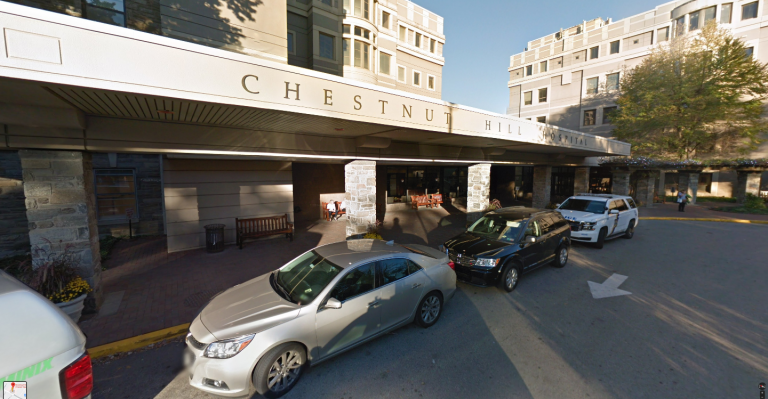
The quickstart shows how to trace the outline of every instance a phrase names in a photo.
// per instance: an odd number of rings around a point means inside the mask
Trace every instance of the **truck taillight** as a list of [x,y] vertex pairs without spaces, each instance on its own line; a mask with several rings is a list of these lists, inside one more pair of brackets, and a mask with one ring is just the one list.
[[452,262],[448,262],[448,265],[450,268],[455,270],[455,266],[454,262],[450,261]]
[[65,399],[82,399],[90,395],[93,388],[93,377],[91,359],[87,352],[84,355],[65,368],[59,373],[62,396]]

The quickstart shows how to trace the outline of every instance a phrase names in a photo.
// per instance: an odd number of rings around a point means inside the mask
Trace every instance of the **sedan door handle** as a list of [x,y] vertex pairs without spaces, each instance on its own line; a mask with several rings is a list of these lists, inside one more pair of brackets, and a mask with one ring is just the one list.
[[377,299],[376,301],[369,303],[369,308],[375,307],[380,303]]
[[423,285],[420,283],[415,283],[417,284],[413,284],[412,287],[414,289],[421,287]]

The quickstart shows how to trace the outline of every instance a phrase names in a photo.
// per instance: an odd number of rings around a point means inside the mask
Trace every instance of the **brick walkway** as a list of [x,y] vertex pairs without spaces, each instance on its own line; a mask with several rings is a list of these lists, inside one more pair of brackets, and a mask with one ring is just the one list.
[[[281,237],[247,242],[242,250],[230,245],[221,253],[209,254],[203,249],[167,254],[165,237],[141,238],[117,243],[106,265],[108,269],[102,273],[105,298],[122,293],[122,299],[113,314],[100,314],[80,322],[80,327],[88,336],[87,346],[91,347],[190,322],[211,296],[223,290],[273,270],[305,251],[317,246],[345,239],[345,221],[330,222],[321,221],[311,224],[297,226],[294,242]],[[436,246],[464,229],[466,218],[464,213],[453,208],[423,209],[417,211],[390,212],[386,215],[381,235],[388,240],[393,239],[397,242],[425,244]]]

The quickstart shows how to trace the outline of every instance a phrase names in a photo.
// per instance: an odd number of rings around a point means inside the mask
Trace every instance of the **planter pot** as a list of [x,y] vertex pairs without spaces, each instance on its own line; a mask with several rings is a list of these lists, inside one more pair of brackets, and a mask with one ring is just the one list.
[[57,303],[56,305],[62,310],[76,323],[78,322],[81,316],[84,306],[84,301],[88,294],[84,294],[72,300],[67,302]]

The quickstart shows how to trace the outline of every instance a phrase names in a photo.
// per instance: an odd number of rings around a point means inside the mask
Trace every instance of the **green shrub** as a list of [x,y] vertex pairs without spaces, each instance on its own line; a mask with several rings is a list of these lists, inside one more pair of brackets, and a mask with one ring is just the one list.
[[766,209],[765,201],[761,198],[752,194],[747,193],[746,198],[744,203],[744,207],[748,209]]

